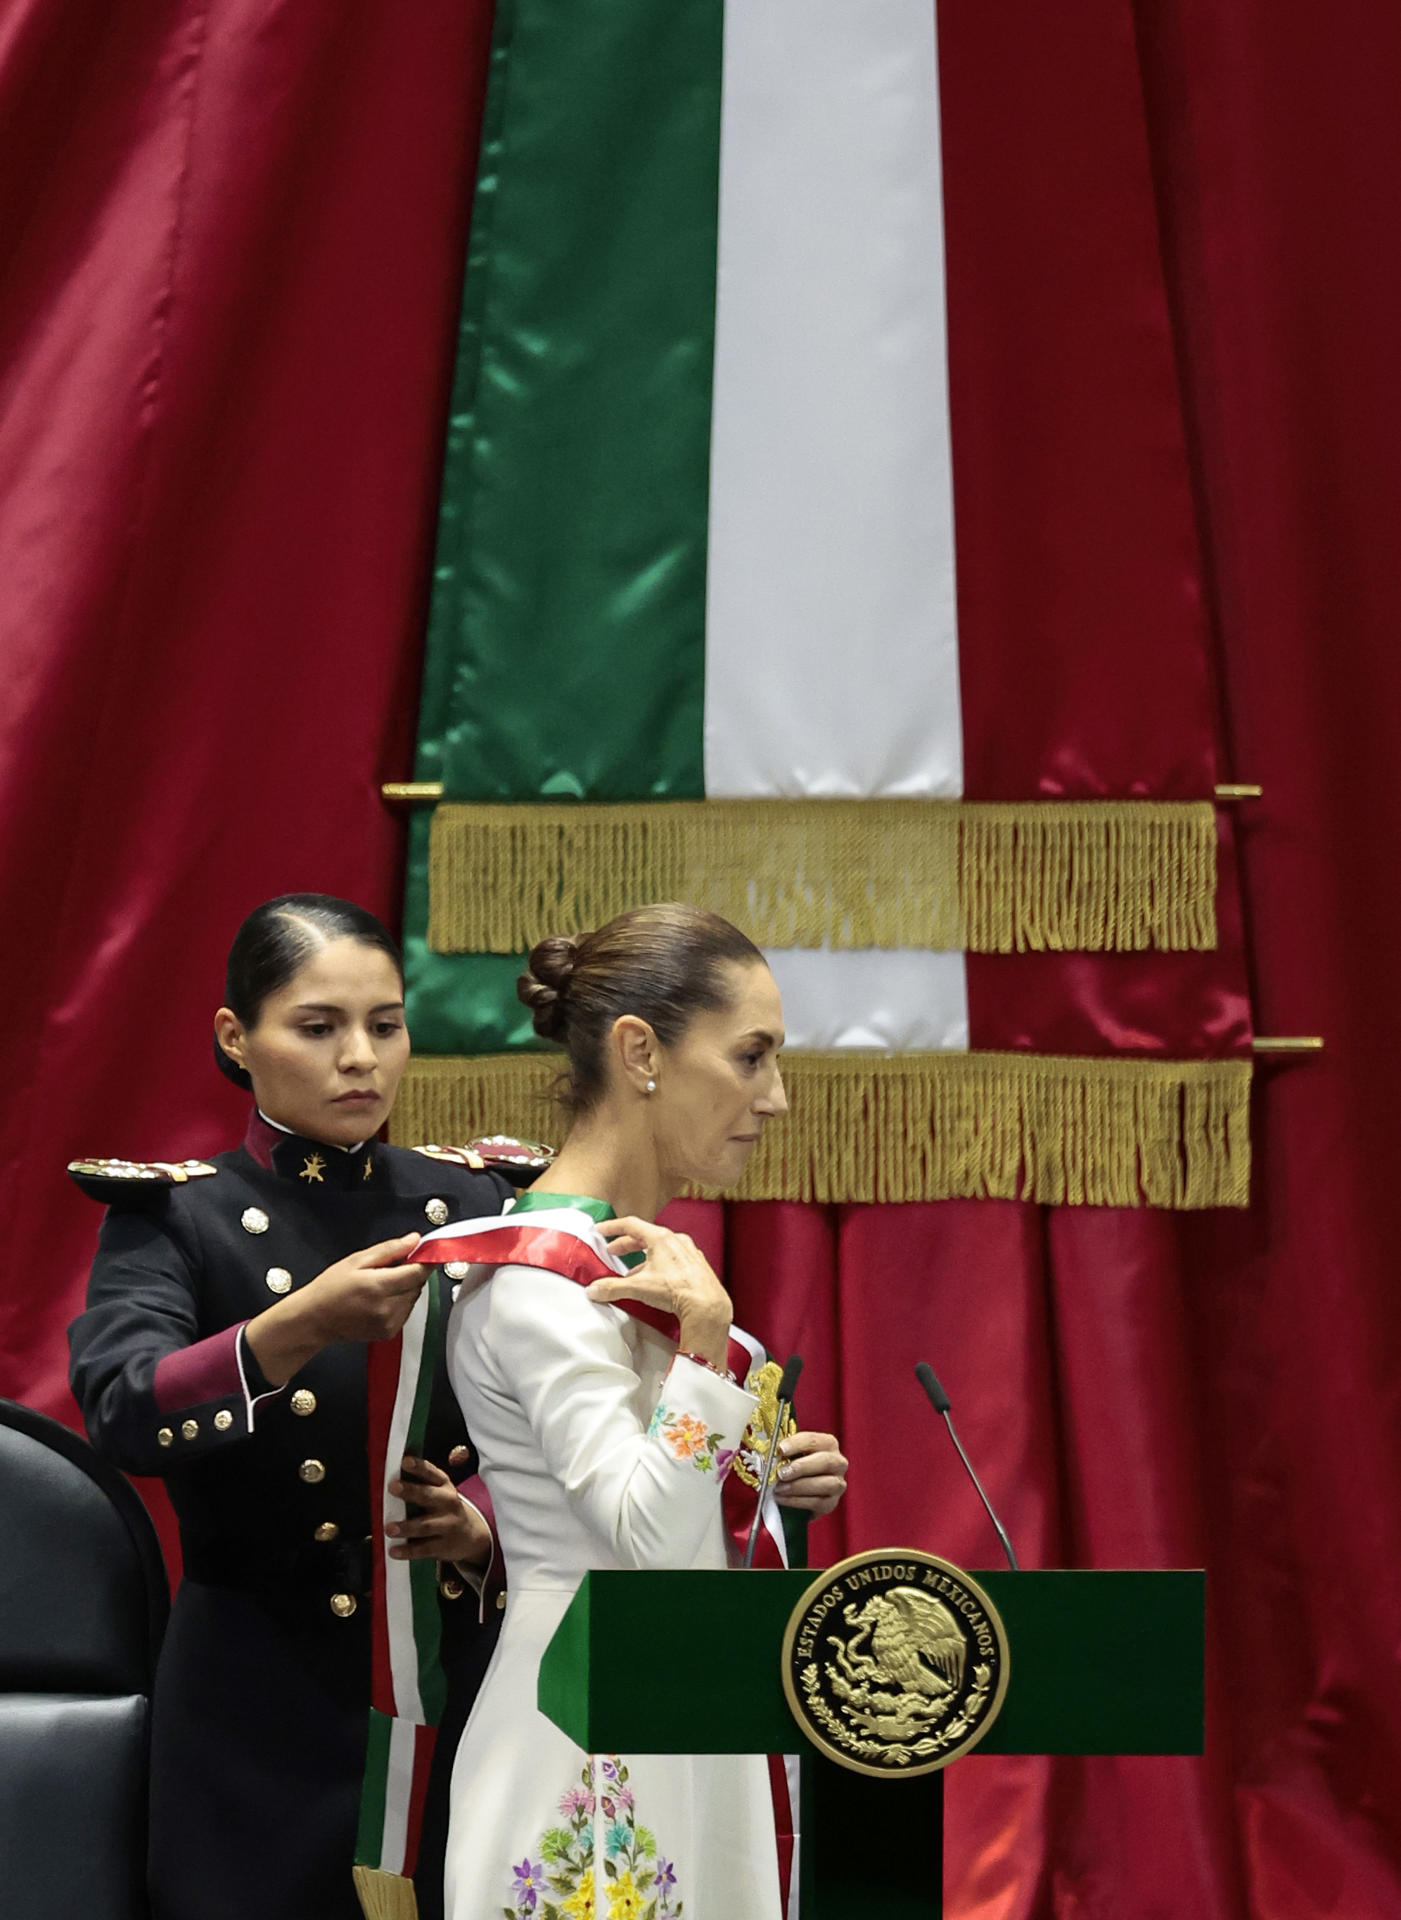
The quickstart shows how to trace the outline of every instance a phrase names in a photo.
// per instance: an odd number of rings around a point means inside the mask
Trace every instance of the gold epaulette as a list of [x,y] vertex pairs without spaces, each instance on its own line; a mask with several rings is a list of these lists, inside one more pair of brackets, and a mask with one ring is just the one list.
[[491,1170],[500,1173],[517,1185],[528,1184],[554,1160],[555,1150],[548,1145],[500,1134],[476,1139],[460,1147],[445,1147],[435,1144],[419,1145],[413,1150],[437,1161],[459,1165],[476,1171]]
[[179,1162],[142,1162],[112,1157],[95,1157],[69,1161],[66,1171],[78,1186],[91,1197],[108,1204],[122,1198],[186,1184],[190,1181],[215,1176],[219,1169],[202,1160],[186,1160]]

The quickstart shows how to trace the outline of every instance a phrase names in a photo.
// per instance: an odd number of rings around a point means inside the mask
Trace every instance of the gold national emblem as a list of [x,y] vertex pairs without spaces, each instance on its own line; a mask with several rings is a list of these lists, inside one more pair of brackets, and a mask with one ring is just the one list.
[[[735,1458],[733,1470],[746,1485],[757,1489],[766,1458],[778,1410],[778,1389],[782,1376],[782,1369],[777,1362],[769,1361],[751,1371],[745,1384],[748,1391],[756,1395],[758,1402]],[[784,1439],[798,1430],[790,1410],[785,1416],[778,1438]]]
[[865,1553],[838,1562],[808,1588],[790,1618],[783,1643],[782,1678],[789,1704],[807,1737],[831,1759],[860,1773],[903,1779],[937,1770],[978,1744],[1000,1711],[1011,1667],[1005,1628],[985,1592],[966,1573],[939,1557],[900,1547]]

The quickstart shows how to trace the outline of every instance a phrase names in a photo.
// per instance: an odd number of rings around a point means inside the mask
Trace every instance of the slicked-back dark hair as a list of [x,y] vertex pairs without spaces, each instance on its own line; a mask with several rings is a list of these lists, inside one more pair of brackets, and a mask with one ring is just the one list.
[[539,942],[529,956],[529,970],[517,980],[518,999],[531,1008],[536,1033],[565,1047],[569,1061],[568,1080],[557,1096],[569,1112],[584,1113],[596,1104],[605,1090],[605,1042],[617,1018],[630,1014],[647,1021],[665,1047],[676,1043],[698,1013],[722,1010],[731,1003],[730,984],[723,975],[727,964],[765,964],[763,954],[749,938],[725,919],[707,910],[676,903],[663,903],[627,910],[596,930],[577,939],[556,935]]
[[[333,940],[347,938],[386,954],[403,984],[403,964],[398,946],[384,925],[366,909],[337,897],[313,893],[282,895],[261,904],[240,925],[230,949],[226,968],[225,1003],[249,1032],[257,1026],[265,1000],[288,984],[312,955]],[[242,1087],[251,1089],[251,1077],[229,1057],[215,1040],[215,1058],[222,1073]]]

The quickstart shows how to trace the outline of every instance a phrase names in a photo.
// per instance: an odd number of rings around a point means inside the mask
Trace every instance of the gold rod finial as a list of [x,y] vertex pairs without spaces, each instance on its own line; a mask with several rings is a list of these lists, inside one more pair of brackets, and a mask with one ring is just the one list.
[[444,791],[443,782],[388,782],[381,785],[381,796],[387,802],[401,804],[416,804],[436,802],[442,799]]

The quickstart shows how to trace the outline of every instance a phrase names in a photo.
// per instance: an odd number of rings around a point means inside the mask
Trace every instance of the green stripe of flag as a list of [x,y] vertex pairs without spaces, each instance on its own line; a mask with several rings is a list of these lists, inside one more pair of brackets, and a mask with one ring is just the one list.
[[442,778],[450,797],[474,799],[702,797],[706,547],[721,90],[723,0],[614,0],[603,10],[544,0],[501,0],[445,477],[420,743],[419,778]]
[[432,812],[417,810],[410,825],[404,930],[406,1019],[415,1050],[425,1054],[486,1054],[537,1046],[529,1014],[516,997],[516,981],[524,965],[523,956],[433,953],[428,946],[428,845]]
[[361,1798],[355,1854],[355,1864],[377,1867],[381,1864],[392,1722],[390,1717],[375,1709],[370,1709],[366,1766]]

